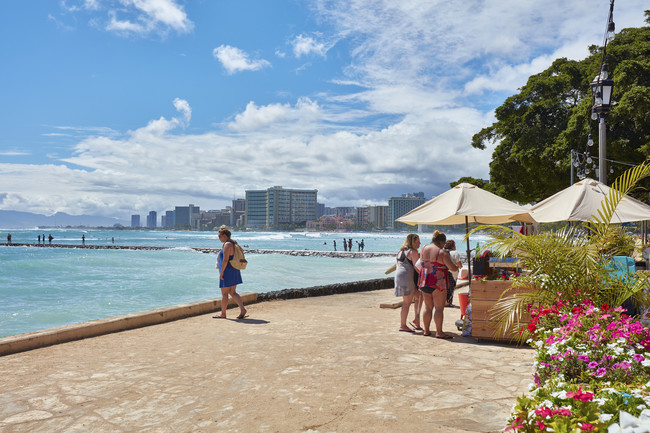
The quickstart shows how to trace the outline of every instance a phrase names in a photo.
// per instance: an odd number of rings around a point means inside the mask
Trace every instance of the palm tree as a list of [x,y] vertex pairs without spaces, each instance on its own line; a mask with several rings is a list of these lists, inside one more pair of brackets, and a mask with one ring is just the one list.
[[[615,181],[609,193],[603,201],[602,208],[583,227],[573,227],[527,236],[522,235],[505,226],[485,225],[475,227],[467,236],[477,231],[483,231],[491,235],[491,240],[482,248],[491,250],[497,257],[514,256],[519,258],[521,267],[529,271],[522,276],[514,279],[512,287],[504,292],[492,311],[491,318],[498,323],[496,334],[503,337],[511,338],[520,342],[525,341],[529,334],[525,324],[529,306],[548,307],[559,302],[577,305],[588,298],[596,305],[606,304],[613,307],[622,305],[629,297],[635,305],[647,303],[648,295],[644,290],[650,282],[647,274],[636,273],[622,278],[615,275],[611,268],[612,256],[629,254],[633,247],[633,239],[625,234],[621,229],[610,222],[614,212],[624,195],[633,191],[640,180],[650,175],[650,163],[646,162],[628,170]],[[521,334],[510,331],[522,329]]]

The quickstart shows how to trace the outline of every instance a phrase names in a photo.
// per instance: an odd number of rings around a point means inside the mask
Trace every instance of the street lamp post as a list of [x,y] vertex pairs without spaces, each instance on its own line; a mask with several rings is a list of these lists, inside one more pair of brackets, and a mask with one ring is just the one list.
[[614,0],[611,0],[606,33],[604,40],[600,72],[590,84],[593,95],[592,116],[593,120],[599,120],[599,173],[598,177],[600,182],[607,184],[606,149],[606,131],[605,118],[611,106],[611,100],[614,84],[613,80],[610,78],[607,66],[605,62],[607,42],[613,40],[615,27],[613,20],[613,14]]

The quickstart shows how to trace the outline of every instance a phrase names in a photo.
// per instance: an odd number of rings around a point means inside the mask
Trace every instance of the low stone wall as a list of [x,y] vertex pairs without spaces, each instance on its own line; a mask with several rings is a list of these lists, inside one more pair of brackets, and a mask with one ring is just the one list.
[[[221,298],[199,301],[151,310],[69,325],[22,334],[0,338],[0,356],[6,355],[76,340],[163,323],[194,316],[211,313],[221,309]],[[242,298],[245,304],[278,299],[288,299],[377,290],[393,287],[393,278],[378,279],[312,287],[301,289],[288,289],[260,294],[254,293],[241,293]],[[230,299],[228,305],[235,305],[234,300]]]
[[258,294],[257,298],[257,302],[280,299],[290,299],[306,297],[324,296],[338,294],[387,289],[393,287],[394,283],[394,278],[385,278],[362,281],[335,284],[297,289],[287,289]]

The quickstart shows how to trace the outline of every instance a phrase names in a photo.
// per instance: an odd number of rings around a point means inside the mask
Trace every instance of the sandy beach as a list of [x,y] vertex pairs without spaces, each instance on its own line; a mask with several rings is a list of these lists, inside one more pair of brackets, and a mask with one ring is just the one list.
[[445,330],[457,336],[451,341],[398,331],[399,309],[379,309],[380,303],[395,300],[390,289],[367,292],[257,303],[248,306],[249,318],[237,322],[237,310],[228,310],[229,320],[212,319],[209,314],[0,357],[0,432],[408,432],[501,432],[513,404],[531,381],[533,351],[527,348],[483,342],[460,336],[453,323],[460,315],[458,308],[446,308]]

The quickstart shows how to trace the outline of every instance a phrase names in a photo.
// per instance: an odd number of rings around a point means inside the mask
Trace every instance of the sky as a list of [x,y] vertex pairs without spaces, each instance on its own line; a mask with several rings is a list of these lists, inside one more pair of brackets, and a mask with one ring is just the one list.
[[[319,202],[331,207],[387,203],[388,197],[422,191],[428,199],[449,189],[449,183],[465,176],[488,179],[492,149],[472,149],[471,136],[494,122],[494,110],[526,83],[529,76],[545,70],[557,58],[584,59],[590,45],[602,44],[610,0],[466,0],[460,1],[408,0],[0,0],[0,209],[50,214],[57,212],[127,218],[132,214],[158,213],[191,203],[205,209],[222,209],[248,190],[275,187],[317,189]],[[613,12],[617,29],[643,26],[647,0],[617,1]]]

